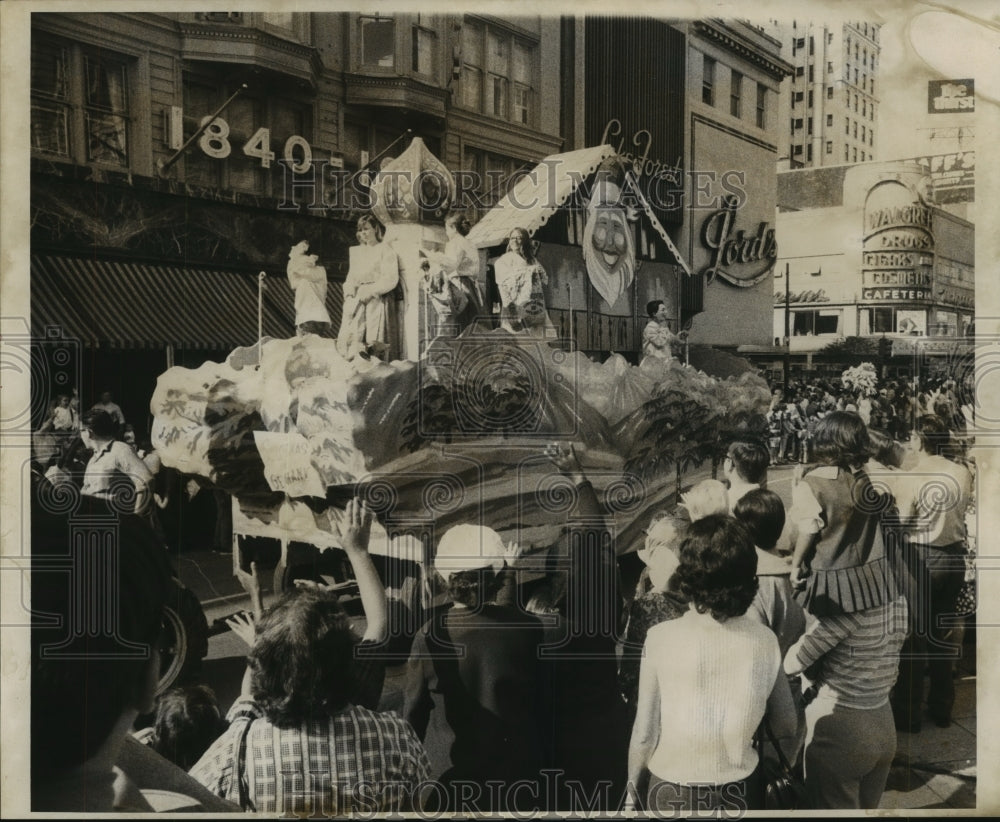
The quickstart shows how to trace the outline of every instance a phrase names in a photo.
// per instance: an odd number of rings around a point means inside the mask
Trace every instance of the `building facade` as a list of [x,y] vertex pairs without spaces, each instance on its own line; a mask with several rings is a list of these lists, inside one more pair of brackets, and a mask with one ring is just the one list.
[[879,155],[877,128],[880,89],[878,79],[880,60],[879,24],[864,22],[846,22],[842,24],[772,23],[769,29],[782,44],[781,56],[793,66],[793,74],[781,85],[781,119],[785,126],[781,133],[779,156],[780,167],[784,169],[819,167],[875,160]]
[[773,330],[777,343],[784,337],[787,310],[791,354],[815,354],[831,343],[851,337],[901,339],[925,337],[962,337],[970,333],[975,313],[975,225],[931,203],[930,180],[925,167],[908,161],[792,171],[779,174],[778,234],[781,241],[774,291]]

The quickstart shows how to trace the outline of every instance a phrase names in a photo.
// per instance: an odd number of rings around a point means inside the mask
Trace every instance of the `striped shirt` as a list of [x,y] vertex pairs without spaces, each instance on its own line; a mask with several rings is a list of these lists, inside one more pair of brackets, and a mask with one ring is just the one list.
[[817,698],[826,698],[844,707],[859,709],[873,709],[885,705],[897,675],[899,652],[907,631],[907,604],[902,595],[884,605],[852,613],[816,619],[810,618],[804,634],[789,650],[783,663],[787,674],[800,674],[818,662],[815,680],[819,687]]
[[189,772],[196,780],[221,797],[239,803],[237,764],[240,740],[247,723],[252,723],[247,737],[245,771],[251,805],[257,812],[310,814],[334,816],[408,809],[411,798],[416,804],[415,787],[429,778],[429,763],[425,749],[409,724],[391,712],[381,713],[354,705],[333,716],[318,714],[294,728],[279,728],[271,724],[252,700],[241,697],[228,712],[230,727],[209,749]]

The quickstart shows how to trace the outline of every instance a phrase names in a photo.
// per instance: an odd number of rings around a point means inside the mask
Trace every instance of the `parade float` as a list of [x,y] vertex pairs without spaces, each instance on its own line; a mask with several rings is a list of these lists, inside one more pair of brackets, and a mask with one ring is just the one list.
[[[638,548],[651,513],[675,500],[682,470],[715,461],[736,433],[757,430],[770,397],[766,383],[753,373],[720,380],[670,358],[647,357],[637,366],[615,352],[599,363],[574,348],[570,341],[531,321],[540,308],[528,298],[511,325],[502,307],[459,328],[441,321],[448,302],[434,299],[432,260],[446,244],[441,222],[451,203],[455,181],[417,137],[406,152],[384,166],[372,186],[373,214],[385,228],[384,238],[366,234],[356,256],[382,268],[347,278],[341,334],[302,332],[290,339],[261,338],[255,346],[235,350],[224,362],[207,362],[195,369],[173,367],[160,376],[151,402],[153,443],[165,465],[205,478],[234,497],[235,532],[278,537],[285,553],[291,541],[336,547],[337,517],[352,494],[361,497],[376,515],[372,553],[393,560],[426,568],[441,534],[458,523],[486,524],[542,562],[560,542],[576,491],[542,454],[548,442],[572,443],[601,500],[619,554]],[[597,183],[576,219],[583,219],[582,245],[565,246],[564,254],[582,256],[592,282],[611,303],[635,278],[635,241],[651,228],[670,241],[646,203],[621,200],[631,172],[618,164],[608,145],[546,158],[468,236],[480,252],[479,268],[518,225],[518,204],[530,193],[548,192],[542,219],[566,207],[581,182]],[[305,265],[314,284],[317,263],[297,247],[289,258],[289,280]],[[616,226],[625,237],[609,255],[606,239]],[[561,164],[580,173],[559,176]]]

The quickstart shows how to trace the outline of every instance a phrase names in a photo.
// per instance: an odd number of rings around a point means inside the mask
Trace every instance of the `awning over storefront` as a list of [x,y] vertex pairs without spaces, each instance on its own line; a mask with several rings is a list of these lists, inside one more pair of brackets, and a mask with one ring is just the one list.
[[[473,227],[467,238],[478,248],[487,248],[504,242],[514,228],[525,228],[531,235],[548,221],[567,201],[581,183],[597,170],[604,161],[617,155],[611,145],[601,145],[546,157],[530,172],[521,177],[510,192]],[[635,196],[651,226],[664,242],[678,264],[690,275],[691,271],[658,219],[631,172],[626,172],[630,192]]]
[[[61,328],[64,337],[79,340],[84,346],[122,348],[158,348],[167,347],[225,350],[256,343],[258,326],[258,273],[167,264],[145,263],[38,254],[31,257],[31,323],[33,336],[46,337],[50,328]],[[263,335],[288,338],[294,334],[294,299],[286,277],[273,274],[266,278],[263,296]],[[341,288],[332,282],[327,295],[328,310],[335,319],[341,314]]]

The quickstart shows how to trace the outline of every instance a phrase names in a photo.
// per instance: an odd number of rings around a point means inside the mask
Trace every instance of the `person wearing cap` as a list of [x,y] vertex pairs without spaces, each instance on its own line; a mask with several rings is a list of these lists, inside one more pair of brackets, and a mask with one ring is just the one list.
[[[406,669],[404,714],[424,743],[431,758],[431,772],[443,788],[429,795],[427,809],[448,810],[471,807],[479,811],[533,810],[536,806],[535,792],[509,790],[520,779],[536,784],[545,761],[542,729],[548,713],[542,699],[545,693],[539,648],[545,642],[541,620],[514,607],[496,605],[495,598],[508,549],[494,529],[476,525],[457,525],[446,532],[439,542],[433,566],[445,580],[452,602],[438,609],[417,633]],[[495,792],[485,783],[492,780],[504,783],[504,788]],[[470,783],[478,788],[474,796],[467,794]]]

